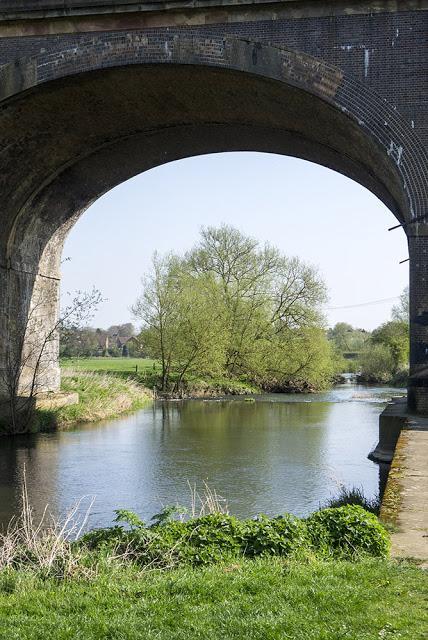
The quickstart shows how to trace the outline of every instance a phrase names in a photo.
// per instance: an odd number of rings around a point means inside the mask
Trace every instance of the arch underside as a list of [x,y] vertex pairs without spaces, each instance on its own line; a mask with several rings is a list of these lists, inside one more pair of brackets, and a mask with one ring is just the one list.
[[[80,52],[68,52],[20,63],[19,73],[9,65],[2,69],[4,98],[0,105],[0,196],[2,200],[2,227],[0,231],[0,266],[33,271],[38,260],[36,272],[51,276],[57,271],[60,245],[75,220],[96,198],[130,177],[164,163],[194,155],[227,151],[260,151],[289,155],[313,161],[349,176],[376,194],[402,223],[417,215],[422,188],[420,151],[409,128],[385,103],[352,82],[345,82],[339,70],[328,68],[308,57],[247,42],[222,40],[221,58],[212,60],[201,52],[201,43],[194,40],[157,46],[171,52],[163,63],[152,47],[146,52],[146,43],[130,41],[134,58],[120,50],[116,57],[112,48],[106,64],[106,52],[96,58],[85,50],[77,65],[75,58]],[[395,136],[389,143],[388,126]]]

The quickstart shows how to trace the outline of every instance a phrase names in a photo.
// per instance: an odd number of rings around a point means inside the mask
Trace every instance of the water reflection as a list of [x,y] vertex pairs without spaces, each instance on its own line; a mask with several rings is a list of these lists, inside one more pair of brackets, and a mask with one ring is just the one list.
[[85,426],[66,432],[8,439],[0,441],[0,522],[6,522],[18,509],[23,470],[25,465],[30,499],[37,513],[41,513],[47,502],[56,514],[65,512],[72,502],[85,495],[97,496],[90,522],[92,526],[111,524],[114,508],[132,508],[148,520],[164,504],[189,504],[190,495],[188,482],[200,485],[206,481],[228,500],[231,512],[241,516],[249,516],[262,511],[271,514],[287,511],[303,515],[315,509],[336,490],[339,483],[362,486],[369,497],[378,492],[379,468],[365,457],[378,436],[378,417],[384,401],[397,390],[369,389],[348,385],[323,394],[261,396],[249,401],[238,398],[216,401],[158,402],[134,415],[108,423]]
[[37,514],[42,514],[45,507],[48,503],[54,513],[59,513],[57,472],[58,468],[58,444],[54,435],[47,434],[42,437],[38,435],[19,436],[12,438],[2,438],[0,445],[0,523],[7,523],[16,514],[20,507],[24,475],[26,476],[29,501]]

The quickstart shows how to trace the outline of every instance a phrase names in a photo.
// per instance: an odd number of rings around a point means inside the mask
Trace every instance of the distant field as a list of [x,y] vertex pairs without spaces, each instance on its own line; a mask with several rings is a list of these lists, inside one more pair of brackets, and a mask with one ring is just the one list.
[[101,371],[124,372],[135,372],[137,365],[138,369],[138,373],[153,369],[155,361],[151,359],[134,358],[97,357],[99,358],[74,358],[61,360],[61,366],[64,367],[89,371]]

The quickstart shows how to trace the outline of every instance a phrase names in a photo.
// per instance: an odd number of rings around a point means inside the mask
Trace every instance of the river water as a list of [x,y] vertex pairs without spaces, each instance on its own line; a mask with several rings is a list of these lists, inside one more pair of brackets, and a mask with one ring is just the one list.
[[377,441],[379,415],[388,399],[405,391],[394,389],[356,386],[348,383],[321,394],[277,394],[216,400],[191,400],[172,402],[156,402],[135,414],[113,421],[81,426],[65,432],[1,439],[0,444],[0,525],[6,523],[19,509],[24,468],[30,501],[39,516],[48,503],[50,511],[58,515],[65,513],[72,503],[85,496],[85,504],[95,497],[88,525],[92,527],[112,524],[115,508],[127,508],[135,511],[147,520],[164,505],[190,503],[189,483],[202,489],[204,481],[226,499],[231,513],[245,518],[262,512],[272,515],[288,511],[298,515],[307,515],[338,490],[339,484],[362,487],[368,497],[377,494],[379,486],[379,467],[367,459],[367,454]]

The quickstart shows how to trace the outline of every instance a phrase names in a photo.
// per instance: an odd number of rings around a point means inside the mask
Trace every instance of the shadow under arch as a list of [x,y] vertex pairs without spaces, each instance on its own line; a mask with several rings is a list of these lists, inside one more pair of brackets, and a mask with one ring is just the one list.
[[[377,195],[405,226],[421,219],[428,201],[428,166],[425,150],[409,124],[385,101],[365,86],[345,76],[342,71],[306,54],[235,38],[171,36],[134,32],[91,37],[78,47],[9,64],[0,69],[0,194],[3,204],[0,237],[0,281],[7,293],[0,317],[5,327],[9,316],[26,318],[35,286],[52,290],[58,287],[60,257],[64,239],[76,219],[95,199],[130,177],[166,162],[196,155],[226,151],[260,151],[294,156],[329,167],[360,183]],[[46,389],[58,388],[58,372],[45,383]],[[59,371],[52,351],[52,370]],[[55,317],[54,304],[48,316]]]

